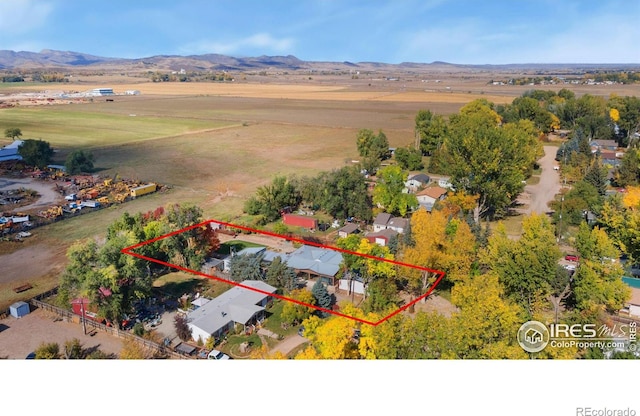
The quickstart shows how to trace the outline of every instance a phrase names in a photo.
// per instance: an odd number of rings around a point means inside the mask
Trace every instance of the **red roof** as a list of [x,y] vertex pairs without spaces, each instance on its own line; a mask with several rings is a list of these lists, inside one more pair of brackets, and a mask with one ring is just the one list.
[[435,199],[438,199],[443,195],[447,193],[447,190],[441,187],[437,186],[432,186],[434,187],[429,187],[417,193],[416,196],[428,196]]

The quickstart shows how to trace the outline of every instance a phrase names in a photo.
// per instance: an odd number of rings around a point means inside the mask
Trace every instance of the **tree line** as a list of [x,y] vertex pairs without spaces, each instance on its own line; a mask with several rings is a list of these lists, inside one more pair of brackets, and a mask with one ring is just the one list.
[[[67,251],[68,264],[60,280],[58,300],[60,307],[68,307],[72,299],[79,297],[87,298],[98,315],[118,325],[123,315],[131,312],[134,301],[147,299],[151,294],[152,284],[155,277],[166,270],[163,266],[122,253],[122,249],[198,223],[202,221],[202,212],[199,207],[187,204],[183,205],[176,204],[159,208],[154,211],[132,215],[125,213],[108,227],[105,242],[99,242],[94,239],[76,242]],[[218,249],[220,244],[216,234],[209,226],[195,228],[148,244],[135,249],[141,255],[195,270],[199,270],[205,258]]]

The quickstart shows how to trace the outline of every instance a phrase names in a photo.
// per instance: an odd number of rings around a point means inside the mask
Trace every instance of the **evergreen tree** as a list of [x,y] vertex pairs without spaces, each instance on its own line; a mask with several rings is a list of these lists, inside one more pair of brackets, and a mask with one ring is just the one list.
[[598,195],[604,196],[606,191],[607,185],[607,169],[603,165],[600,157],[596,157],[591,163],[588,168],[585,174],[584,180],[589,183],[593,185],[598,191]]
[[284,289],[286,291],[293,290],[295,283],[295,273],[293,269],[287,266],[286,262],[283,262],[280,257],[276,257],[269,266],[266,275],[266,279],[267,283],[278,288]]
[[233,255],[230,261],[230,275],[232,280],[238,282],[246,280],[264,280],[264,275],[262,271],[261,264],[263,256],[260,254],[247,254],[245,255]]
[[[327,309],[331,309],[333,302],[333,297],[328,292],[324,284],[318,279],[312,288],[312,294],[316,301],[316,305],[322,308]],[[322,316],[327,316],[327,312],[321,311]]]

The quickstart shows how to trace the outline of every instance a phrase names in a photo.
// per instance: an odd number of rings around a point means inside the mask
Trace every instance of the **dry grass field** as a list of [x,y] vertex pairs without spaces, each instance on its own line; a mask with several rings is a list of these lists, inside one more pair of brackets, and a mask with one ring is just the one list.
[[[529,87],[488,86],[486,77],[459,77],[432,82],[422,82],[415,77],[405,83],[379,80],[321,79],[298,78],[295,83],[286,84],[286,79],[271,79],[261,83],[121,83],[106,85],[94,79],[86,83],[64,85],[64,89],[87,90],[95,87],[112,86],[116,92],[134,89],[141,91],[140,96],[116,96],[111,103],[100,97],[82,104],[0,108],[0,131],[10,127],[21,127],[24,138],[41,138],[48,141],[57,149],[56,162],[62,162],[70,149],[89,148],[95,153],[98,173],[107,176],[114,175],[169,185],[169,192],[153,194],[125,204],[67,220],[35,230],[32,242],[0,244],[0,263],[6,276],[0,283],[0,311],[19,298],[33,295],[32,291],[17,296],[11,289],[26,280],[35,287],[45,289],[53,285],[65,262],[63,254],[68,246],[77,239],[103,236],[107,225],[126,211],[132,213],[150,210],[166,204],[192,202],[202,207],[207,218],[231,219],[240,214],[244,200],[259,186],[268,183],[277,174],[313,175],[321,171],[340,167],[358,158],[354,139],[359,129],[383,130],[394,148],[413,143],[414,118],[418,110],[425,109],[444,115],[455,113],[463,105],[477,98],[484,98],[497,104],[509,102]],[[601,86],[598,95],[638,95],[638,86]],[[41,84],[19,86],[21,90],[38,91],[54,87]],[[28,270],[15,266],[30,259],[34,260]],[[594,91],[595,87],[585,86],[583,90],[574,89],[577,94]],[[6,94],[17,91],[15,86],[10,89],[3,87],[0,93]]]

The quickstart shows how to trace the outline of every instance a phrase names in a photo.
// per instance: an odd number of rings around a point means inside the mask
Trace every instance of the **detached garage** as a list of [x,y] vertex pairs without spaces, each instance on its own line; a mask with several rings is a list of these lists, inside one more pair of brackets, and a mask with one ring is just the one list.
[[30,309],[29,304],[23,301],[20,301],[15,303],[10,306],[10,314],[16,318],[19,318],[26,315],[30,313]]

